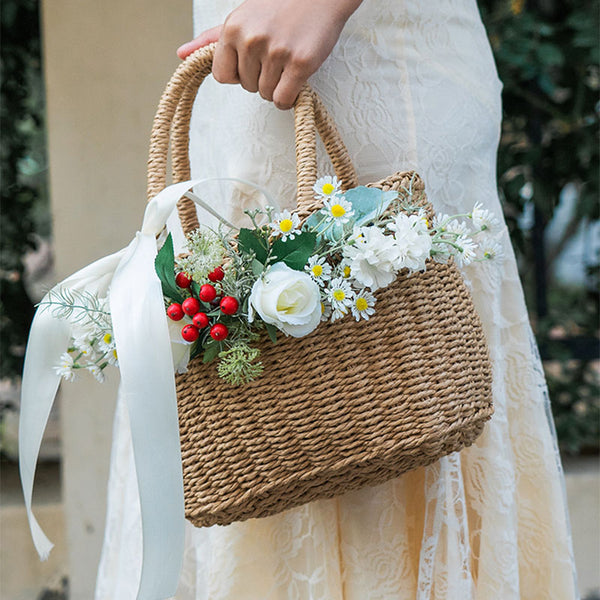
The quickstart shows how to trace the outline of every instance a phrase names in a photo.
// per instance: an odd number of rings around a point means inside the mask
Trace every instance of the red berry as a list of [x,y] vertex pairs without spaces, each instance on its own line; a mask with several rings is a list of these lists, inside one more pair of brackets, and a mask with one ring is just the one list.
[[191,316],[195,315],[200,309],[200,302],[196,298],[190,297],[185,300],[182,304],[183,311],[188,315]]
[[210,334],[212,338],[219,341],[225,339],[228,334],[228,329],[223,323],[217,323],[212,326],[210,330]]
[[194,315],[193,319],[193,323],[196,327],[200,328],[204,328],[208,326],[209,322],[209,320],[205,312],[199,312]]
[[221,310],[224,314],[231,315],[236,313],[239,307],[239,304],[236,298],[230,296],[226,296],[221,300],[220,305]]
[[208,274],[208,279],[213,282],[221,281],[224,277],[224,272],[223,268],[219,266],[215,268],[212,272]]
[[199,330],[196,326],[188,324],[189,325],[184,326],[181,332],[183,339],[189,342],[193,342],[197,340],[199,336]]
[[189,288],[192,282],[192,278],[186,273],[185,272],[181,272],[176,275],[176,276],[175,280],[177,285],[181,288]]
[[167,314],[171,320],[177,321],[181,320],[184,316],[184,312],[182,306],[178,303],[172,303],[167,309]]
[[199,293],[199,297],[202,301],[206,302],[210,302],[215,299],[217,294],[214,286],[210,284],[205,284],[201,286]]

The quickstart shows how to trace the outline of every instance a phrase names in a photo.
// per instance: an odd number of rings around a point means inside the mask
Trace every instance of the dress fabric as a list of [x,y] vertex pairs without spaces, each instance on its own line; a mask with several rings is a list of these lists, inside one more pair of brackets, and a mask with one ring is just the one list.
[[[266,518],[200,529],[188,525],[184,566],[176,599],[181,600],[375,600],[442,599],[457,600],[570,599],[577,597],[572,547],[561,467],[543,372],[530,326],[510,241],[505,227],[501,238],[506,256],[500,267],[482,262],[462,269],[486,332],[492,360],[495,413],[473,446],[379,486],[365,488],[336,498],[318,501]],[[428,196],[437,211],[452,214],[469,212],[477,201],[500,217],[495,171],[501,116],[501,86],[475,0],[366,0],[348,22],[330,57],[310,80],[333,115],[363,183],[372,182],[400,170],[415,169],[423,176]],[[194,110],[191,151],[193,177],[238,177],[266,187],[283,207],[294,207],[295,171],[292,116],[236,86],[222,86],[209,79],[201,88]],[[96,600],[133,600],[140,571],[141,537],[136,483],[125,407],[118,405],[111,470],[105,543],[97,581]],[[222,22],[239,0],[195,0],[196,33]],[[257,197],[239,192],[219,204],[231,220],[241,220],[243,207],[251,207]],[[321,147],[319,162],[320,176],[333,171]]]

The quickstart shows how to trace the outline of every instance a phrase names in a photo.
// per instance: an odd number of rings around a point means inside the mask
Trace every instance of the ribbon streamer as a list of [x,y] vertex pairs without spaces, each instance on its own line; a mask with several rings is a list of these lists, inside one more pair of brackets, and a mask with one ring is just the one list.
[[[143,540],[143,566],[137,596],[138,600],[162,600],[175,594],[183,558],[184,544],[184,511],[183,482],[172,350],[161,285],[154,268],[158,236],[176,207],[177,202],[190,188],[209,181],[230,180],[247,184],[264,193],[262,189],[250,182],[234,178],[209,178],[185,181],[165,188],[147,204],[141,230],[125,249],[101,259],[82,269],[60,283],[55,287],[90,292],[105,297],[110,287],[109,299],[121,378],[120,390],[127,403],[130,418],[134,456],[140,497]],[[39,525],[32,511],[32,495],[35,470],[42,438],[61,378],[54,370],[71,337],[71,328],[68,321],[55,317],[47,307],[36,312],[29,335],[23,376],[19,430],[19,457],[21,480],[32,538],[41,560],[45,560],[53,546]]]

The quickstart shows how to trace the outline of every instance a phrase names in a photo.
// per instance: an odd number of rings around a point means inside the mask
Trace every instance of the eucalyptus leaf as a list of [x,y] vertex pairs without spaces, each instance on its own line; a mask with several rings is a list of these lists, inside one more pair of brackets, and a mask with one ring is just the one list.
[[264,271],[265,268],[263,263],[256,259],[253,259],[251,265],[252,272],[255,277],[260,277]]
[[360,186],[349,190],[345,194],[345,199],[352,205],[354,212],[353,218],[356,225],[361,226],[366,224],[374,220],[385,212],[391,202],[398,197],[397,191],[384,191],[377,188],[369,188],[365,186]]
[[172,235],[169,234],[162,247],[157,254],[155,261],[155,270],[161,282],[163,295],[175,302],[182,303],[183,297],[178,286],[176,285],[175,276],[175,262]]

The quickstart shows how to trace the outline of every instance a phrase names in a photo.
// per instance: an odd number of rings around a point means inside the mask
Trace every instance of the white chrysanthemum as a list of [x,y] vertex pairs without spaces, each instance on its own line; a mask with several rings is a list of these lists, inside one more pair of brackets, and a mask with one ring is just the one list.
[[91,365],[87,367],[88,370],[94,377],[98,382],[103,383],[105,380],[105,375],[102,369],[97,365]]
[[375,226],[356,228],[353,235],[354,244],[345,246],[342,251],[346,264],[350,267],[351,273],[350,277],[358,282],[361,286],[368,287],[373,291],[379,288],[388,286],[396,277],[396,270],[395,265],[398,259],[398,251],[393,236],[385,235],[382,230]]
[[486,209],[483,209],[481,203],[476,203],[474,207],[471,215],[474,227],[478,231],[484,231],[488,233],[492,233],[498,230],[500,225],[498,219],[494,216],[492,212]]
[[502,261],[504,257],[504,250],[502,245],[498,242],[493,240],[481,246],[481,255],[484,260]]
[[327,292],[327,297],[331,305],[332,311],[331,321],[334,321],[342,317],[348,313],[348,310],[351,306],[355,295],[349,282],[341,278],[336,278],[330,282]]
[[313,187],[316,198],[329,199],[341,193],[341,183],[336,176],[324,176],[316,181]]
[[324,207],[319,211],[327,215],[327,220],[342,224],[347,223],[354,214],[354,211],[350,202],[349,202],[342,197],[334,197],[324,201]]
[[305,267],[305,269],[320,286],[323,286],[325,282],[330,279],[332,270],[331,266],[326,262],[325,258],[314,255],[309,258],[309,262]]
[[269,224],[272,230],[274,235],[280,235],[283,240],[289,239],[293,240],[295,236],[300,233],[300,219],[297,213],[291,213],[286,208],[283,212],[275,214],[274,221]]
[[376,311],[373,307],[377,299],[368,290],[363,289],[356,293],[351,307],[352,313],[357,322],[362,318],[368,320],[371,315]]
[[60,357],[60,361],[58,366],[54,367],[56,374],[62,377],[67,381],[74,381],[75,377],[74,364],[73,358],[68,352],[64,352]]
[[427,221],[424,214],[411,215],[409,216],[403,213],[398,213],[395,218],[393,223],[387,226],[394,232],[394,237],[397,247],[397,260],[395,267],[399,270],[403,268],[407,268],[412,272],[425,270],[426,266],[426,260],[431,256],[432,242],[430,232],[427,227]]
[[464,236],[459,236],[455,242],[458,247],[454,255],[456,261],[459,266],[465,266],[471,263],[476,257],[476,251],[477,247],[471,238]]

